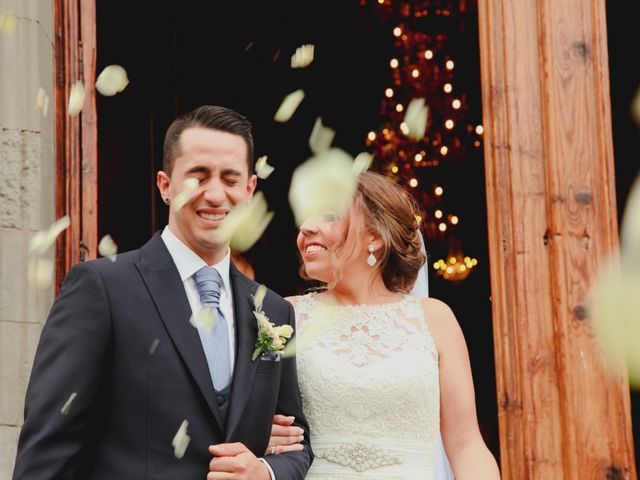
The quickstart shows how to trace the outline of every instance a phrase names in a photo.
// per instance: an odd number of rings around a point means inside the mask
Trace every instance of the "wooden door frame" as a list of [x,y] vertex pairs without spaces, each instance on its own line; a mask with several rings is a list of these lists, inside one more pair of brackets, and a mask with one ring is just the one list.
[[[502,473],[505,479],[587,478],[636,479],[627,378],[612,378],[598,368],[586,373],[580,369],[580,356],[595,364],[597,357],[584,315],[585,295],[593,281],[595,265],[618,247],[604,0],[531,1],[479,0],[479,13],[489,237]],[[56,218],[69,214],[72,226],[58,239],[56,250],[56,286],[74,263],[97,256],[98,228],[98,181],[97,116],[94,84],[96,75],[96,3],[77,0],[54,0],[55,60]],[[582,162],[566,148],[576,147],[562,132],[563,118],[572,119],[587,112],[594,113],[583,126],[589,129],[588,151],[600,160],[593,165]],[[573,90],[562,90],[565,66],[562,62],[575,56],[589,83]],[[87,90],[81,115],[68,117],[66,106],[71,83],[82,79]],[[588,185],[563,181],[576,164],[588,170],[592,178]],[[561,242],[566,221],[572,222],[568,237],[582,229],[589,234],[578,236],[578,245],[589,245],[588,254],[576,247],[576,242]],[[594,413],[614,407],[616,419],[612,424],[605,416],[584,419],[580,407]],[[568,204],[585,211],[589,224],[569,218]],[[577,280],[565,271],[572,263],[584,266],[585,274]],[[566,95],[564,107],[557,108],[557,89]],[[534,177],[533,185],[526,184],[527,175]],[[532,286],[538,289],[532,302]]]

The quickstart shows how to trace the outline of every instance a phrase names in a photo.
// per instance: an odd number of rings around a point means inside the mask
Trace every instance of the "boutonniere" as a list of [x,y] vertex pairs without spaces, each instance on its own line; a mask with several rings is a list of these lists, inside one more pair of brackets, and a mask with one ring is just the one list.
[[251,361],[255,361],[259,355],[272,353],[279,354],[284,350],[286,342],[293,335],[293,328],[289,325],[276,326],[271,322],[266,314],[262,309],[262,303],[266,293],[266,287],[260,284],[254,296],[253,294],[254,309],[253,313],[256,318],[258,327],[258,334],[254,350]]

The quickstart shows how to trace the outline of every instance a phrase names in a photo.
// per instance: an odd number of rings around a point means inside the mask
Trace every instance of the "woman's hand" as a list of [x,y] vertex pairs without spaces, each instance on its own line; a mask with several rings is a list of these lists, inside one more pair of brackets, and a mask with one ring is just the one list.
[[279,414],[274,416],[271,435],[265,455],[278,454],[293,451],[298,451],[303,450],[303,446],[300,442],[304,439],[304,430],[298,426],[292,425],[296,417],[280,415]]

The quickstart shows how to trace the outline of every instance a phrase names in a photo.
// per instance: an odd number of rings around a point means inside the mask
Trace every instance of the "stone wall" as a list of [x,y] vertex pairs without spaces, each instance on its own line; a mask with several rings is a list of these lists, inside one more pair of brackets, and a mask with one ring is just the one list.
[[[13,469],[17,440],[22,422],[24,396],[35,351],[42,325],[53,299],[53,288],[37,291],[30,289],[26,279],[28,256],[28,243],[33,233],[50,225],[54,220],[54,196],[55,182],[54,159],[53,64],[53,0],[0,0],[0,14],[10,11],[16,16],[16,28],[12,33],[0,32],[0,478],[9,480]],[[37,92],[41,86],[50,99],[48,113],[45,117],[36,107]],[[49,251],[48,258],[53,259],[53,251]]]

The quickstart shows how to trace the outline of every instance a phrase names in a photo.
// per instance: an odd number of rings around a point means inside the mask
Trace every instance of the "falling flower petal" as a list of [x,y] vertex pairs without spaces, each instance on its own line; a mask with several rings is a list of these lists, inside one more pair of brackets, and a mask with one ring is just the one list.
[[42,87],[39,87],[37,94],[36,106],[41,111],[43,116],[46,116],[48,112],[49,98],[45,91]]
[[322,154],[311,158],[296,168],[293,174],[289,192],[289,201],[298,225],[313,215],[331,212],[341,214],[348,209],[356,189],[358,176],[354,174],[352,157],[341,149],[334,148]]
[[257,176],[262,179],[268,178],[275,168],[267,163],[268,156],[264,155],[259,158],[256,162],[255,167]]
[[177,432],[172,440],[172,445],[174,448],[174,454],[176,458],[181,459],[184,455],[191,439],[187,433],[188,424],[188,420],[184,420],[180,426]]
[[100,241],[98,245],[98,252],[101,256],[109,258],[112,262],[116,262],[116,256],[118,249],[117,244],[115,243],[110,235],[105,235]]
[[174,212],[179,210],[190,201],[197,192],[199,185],[199,180],[196,178],[188,178],[183,183],[183,190],[171,199],[171,208]]
[[353,166],[353,170],[356,175],[358,175],[363,172],[368,170],[373,160],[373,155],[367,152],[362,152],[358,154],[354,160]]
[[82,81],[77,81],[71,88],[69,97],[68,108],[68,113],[70,116],[74,116],[82,111],[85,97],[85,89]]
[[333,129],[323,126],[320,116],[318,117],[315,123],[309,139],[309,146],[314,155],[318,155],[329,150],[335,136],[335,132]]
[[640,269],[640,177],[637,178],[630,192],[627,200],[621,225],[621,233],[620,237],[623,254],[630,257],[636,268]]
[[6,35],[10,35],[14,33],[17,25],[17,20],[15,16],[9,11],[4,13],[0,13],[0,32]]
[[305,96],[304,90],[300,89],[291,93],[285,97],[274,117],[274,120],[278,122],[287,122],[293,115]]
[[314,56],[314,44],[304,44],[296,49],[296,51],[291,58],[291,68],[303,68],[307,66],[313,62]]
[[256,291],[256,292],[253,296],[254,303],[254,307],[257,312],[262,312],[262,307],[263,301],[266,295],[267,289],[267,287],[263,284],[261,284]]
[[418,99],[413,99],[407,107],[404,119],[407,129],[407,135],[416,140],[422,139],[425,135],[428,115],[428,106],[425,105],[425,98],[420,98]]
[[77,393],[73,392],[70,396],[61,409],[60,412],[63,415],[68,415],[71,405],[73,401],[76,397]]
[[159,344],[159,339],[155,338],[152,343],[149,349],[149,354],[152,355],[154,354]]
[[192,315],[190,319],[191,325],[198,329],[202,328],[209,331],[214,327],[217,320],[217,314],[216,309],[208,307],[204,307],[202,308],[198,308]]
[[603,353],[607,365],[616,373],[620,372],[621,361],[626,361],[630,384],[640,387],[640,350],[638,346],[640,339],[640,297],[638,293],[640,289],[640,270],[628,268],[622,270],[609,267],[601,272],[594,289],[592,308],[592,314],[595,332]]
[[317,304],[312,313],[297,332],[295,338],[289,340],[281,355],[285,358],[295,356],[297,352],[302,351],[318,341],[336,322],[338,318],[336,307],[325,304]]
[[70,225],[69,216],[63,216],[51,225],[48,229],[37,232],[30,241],[29,248],[30,252],[36,255],[43,255],[55,241],[56,237]]
[[231,249],[240,252],[244,252],[253,246],[263,234],[274,215],[274,212],[268,212],[268,206],[266,201],[262,192],[258,192],[249,204],[236,205],[227,215],[215,234],[216,241],[220,243],[230,242]]
[[54,266],[53,262],[47,259],[39,258],[33,258],[29,260],[27,274],[27,279],[32,288],[41,289],[47,288],[52,283],[54,270]]
[[113,96],[118,93],[123,91],[129,83],[129,81],[126,70],[121,65],[110,65],[105,67],[96,80],[96,88],[103,96]]

